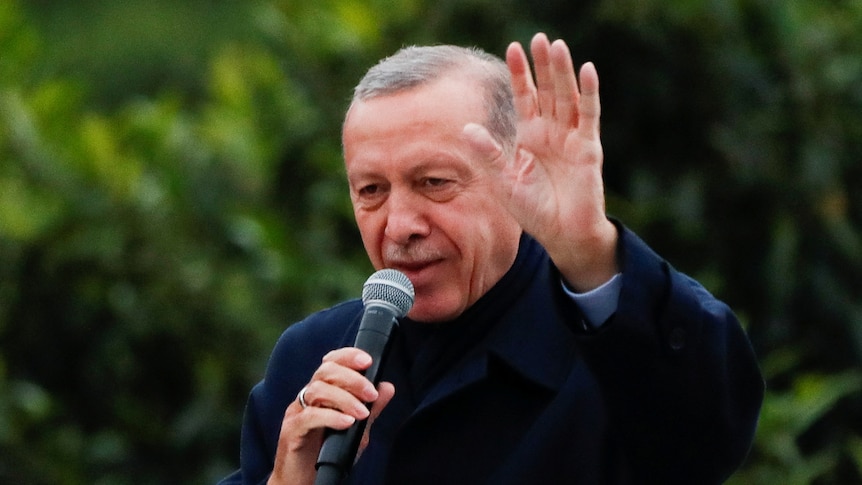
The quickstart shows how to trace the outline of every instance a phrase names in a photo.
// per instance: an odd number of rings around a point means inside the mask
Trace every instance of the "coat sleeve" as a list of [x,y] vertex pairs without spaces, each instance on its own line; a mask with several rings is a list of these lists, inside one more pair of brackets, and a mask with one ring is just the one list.
[[255,402],[255,394],[262,392],[263,381],[253,388],[246,405],[241,433],[240,462],[242,467],[220,481],[218,485],[241,485],[266,484],[272,469],[272,460],[267,458],[270,454],[263,433],[263,429],[258,421],[260,414]]
[[596,333],[581,332],[578,339],[580,349],[603,391],[614,437],[635,476],[650,483],[677,484],[706,484],[723,482],[742,464],[752,443],[764,392],[764,383],[750,342],[732,311],[694,280],[676,271],[628,229],[620,227],[620,255],[623,281],[616,313]]

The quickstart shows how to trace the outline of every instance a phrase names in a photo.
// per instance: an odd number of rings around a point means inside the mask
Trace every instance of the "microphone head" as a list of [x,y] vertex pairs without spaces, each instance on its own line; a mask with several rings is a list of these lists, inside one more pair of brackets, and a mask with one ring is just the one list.
[[366,306],[373,302],[386,304],[396,309],[398,318],[406,315],[413,306],[415,294],[413,284],[405,274],[393,269],[384,269],[376,272],[370,276],[363,286],[362,297],[363,302]]

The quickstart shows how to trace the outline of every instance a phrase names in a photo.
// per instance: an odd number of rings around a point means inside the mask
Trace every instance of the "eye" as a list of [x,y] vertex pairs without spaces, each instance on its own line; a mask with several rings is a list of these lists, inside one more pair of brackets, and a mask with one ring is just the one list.
[[420,180],[419,186],[422,188],[420,190],[430,199],[439,202],[444,202],[450,200],[458,194],[458,184],[456,180],[452,178],[434,177],[425,177]]
[[365,197],[372,196],[378,193],[380,189],[379,185],[375,184],[370,184],[362,187],[358,190],[358,195]]
[[429,177],[424,179],[423,182],[426,187],[433,188],[440,188],[444,187],[452,181],[442,178]]
[[368,181],[355,184],[355,191],[353,197],[353,203],[357,206],[369,210],[377,207],[386,199],[389,187],[386,183]]

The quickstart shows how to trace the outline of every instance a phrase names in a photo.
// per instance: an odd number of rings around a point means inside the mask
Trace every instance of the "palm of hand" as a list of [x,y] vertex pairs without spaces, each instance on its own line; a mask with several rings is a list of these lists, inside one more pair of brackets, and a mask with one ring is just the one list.
[[510,210],[525,230],[547,246],[556,241],[589,237],[600,226],[606,223],[602,169],[603,154],[599,136],[599,118],[598,77],[592,64],[586,64],[581,71],[581,90],[577,84],[568,49],[560,40],[551,46],[545,37],[541,35],[534,38],[532,46],[536,75],[535,85],[524,51],[518,44],[513,44],[507,53],[507,62],[512,73],[513,92],[519,117],[517,146],[518,150],[514,162],[505,167],[503,172]]

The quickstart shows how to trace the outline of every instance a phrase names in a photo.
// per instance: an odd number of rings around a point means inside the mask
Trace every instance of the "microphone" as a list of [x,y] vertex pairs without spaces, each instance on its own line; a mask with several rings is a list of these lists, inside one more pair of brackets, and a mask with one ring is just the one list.
[[[372,274],[363,286],[362,296],[364,311],[354,346],[368,353],[372,359],[372,364],[363,374],[376,386],[380,379],[379,372],[389,338],[398,318],[407,314],[414,302],[414,287],[405,274],[393,269],[383,269]],[[346,430],[329,430],[320,451],[316,467],[317,473],[315,485],[334,485],[339,483],[346,475],[353,463],[368,420],[356,422]]]

